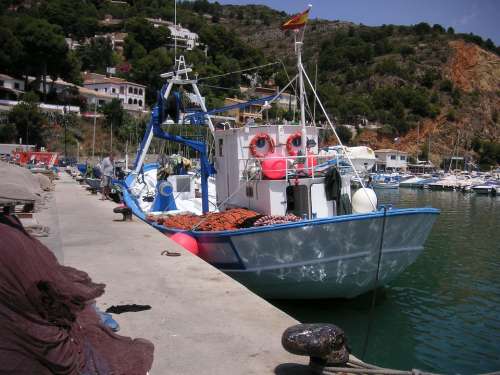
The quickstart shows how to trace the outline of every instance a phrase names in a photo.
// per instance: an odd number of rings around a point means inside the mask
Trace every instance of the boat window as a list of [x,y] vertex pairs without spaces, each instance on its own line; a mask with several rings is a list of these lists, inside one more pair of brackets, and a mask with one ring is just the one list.
[[404,161],[405,159],[406,161],[406,157],[402,155],[400,156],[400,160]]
[[223,155],[223,139],[219,139],[219,156],[222,157]]
[[253,186],[247,185],[246,188],[246,196],[251,198],[252,196],[253,198],[254,194]]
[[391,160],[396,160],[396,155],[391,155]]

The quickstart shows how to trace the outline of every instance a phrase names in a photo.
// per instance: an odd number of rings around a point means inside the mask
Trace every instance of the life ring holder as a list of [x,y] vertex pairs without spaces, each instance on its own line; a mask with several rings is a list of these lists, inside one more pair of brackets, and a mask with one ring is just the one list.
[[286,148],[288,155],[292,156],[296,156],[298,155],[298,151],[293,147],[295,147],[293,143],[296,139],[298,139],[302,140],[302,135],[301,131],[297,131],[288,137],[286,143]]
[[[263,132],[255,135],[252,139],[249,146],[251,155],[255,157],[256,158],[263,158],[269,154],[275,153],[274,152],[275,148],[275,144],[273,138],[268,134]],[[264,153],[257,150],[257,143],[261,140],[265,140],[265,141],[268,145],[268,151]]]

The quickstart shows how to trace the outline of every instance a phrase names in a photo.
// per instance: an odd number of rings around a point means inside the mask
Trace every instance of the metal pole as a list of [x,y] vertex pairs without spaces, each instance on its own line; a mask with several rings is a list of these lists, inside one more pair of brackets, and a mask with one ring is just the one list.
[[63,108],[64,117],[63,115],[64,129],[64,152],[65,160],[67,163],[67,121],[66,114],[67,110],[65,105]]
[[110,152],[112,152],[113,148],[113,120],[111,120],[111,127],[110,142]]
[[301,55],[302,41],[296,41],[296,51],[298,59],[297,60],[297,67],[299,74],[299,97],[300,101],[301,125],[302,128],[301,147],[303,151],[303,155],[306,156],[306,145],[307,141],[305,117],[304,91],[304,85],[302,64]]
[[[316,124],[316,100],[314,100],[313,107],[313,122],[315,126]],[[316,61],[315,70],[315,78],[314,87],[317,92],[317,79],[318,65]]]
[[[174,26],[175,34],[177,31],[177,22],[176,5],[176,1],[178,0],[174,0]],[[177,59],[177,37],[178,36],[174,35],[174,63]]]
[[95,152],[95,144],[96,126],[96,119],[97,103],[97,99],[98,98],[94,97],[94,113],[93,126],[93,130],[92,149],[92,162],[94,162]]

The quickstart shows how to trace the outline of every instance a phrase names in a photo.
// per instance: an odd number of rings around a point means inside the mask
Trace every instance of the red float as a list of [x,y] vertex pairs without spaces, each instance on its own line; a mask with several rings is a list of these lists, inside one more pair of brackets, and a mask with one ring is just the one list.
[[268,154],[266,159],[261,162],[261,166],[263,175],[267,178],[273,180],[281,179],[285,178],[286,174],[286,159],[282,155],[271,153],[273,154]]
[[169,238],[190,252],[195,255],[199,255],[199,250],[197,240],[193,237],[185,233],[179,232],[174,234]]

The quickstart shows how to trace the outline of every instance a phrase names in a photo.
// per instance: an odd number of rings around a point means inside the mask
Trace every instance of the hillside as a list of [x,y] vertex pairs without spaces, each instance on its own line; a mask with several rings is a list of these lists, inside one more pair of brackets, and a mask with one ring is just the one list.
[[[492,163],[500,161],[500,128],[499,124],[500,98],[499,47],[492,42],[471,34],[456,34],[453,29],[422,23],[411,26],[383,25],[379,27],[369,27],[346,21],[330,21],[314,19],[307,24],[304,61],[312,79],[318,66],[318,90],[331,116],[338,125],[349,124],[357,127],[357,136],[350,142],[379,147],[400,148],[422,158],[427,158],[428,143],[431,138],[431,158],[438,162],[458,149],[458,153],[473,156],[481,162]],[[107,66],[117,66],[122,77],[148,86],[146,99],[149,104],[154,103],[161,81],[157,76],[172,66],[174,54],[169,42],[170,34],[167,29],[155,29],[145,18],[173,19],[173,0],[150,0],[119,2],[103,0],[42,0],[38,1],[22,1],[0,8],[0,40],[5,47],[0,54],[0,72],[19,76],[26,73],[42,78],[46,75],[61,77],[71,82],[80,83],[80,70],[104,72]],[[250,84],[250,75],[235,74],[218,76],[225,73],[281,60],[289,75],[294,72],[293,33],[280,31],[279,25],[290,16],[262,5],[222,5],[204,0],[179,2],[178,21],[200,36],[200,47],[186,53],[188,61],[194,64],[194,70],[200,77],[219,76],[202,82],[201,88],[210,108],[221,106],[225,96],[234,95],[241,84]],[[258,71],[259,84],[272,79],[281,87],[287,82],[283,67],[276,65]],[[92,39],[94,34],[120,32],[126,35],[123,51],[116,53],[107,39]],[[83,43],[77,50],[69,51],[64,45],[64,36]],[[359,125],[367,122],[378,130],[369,130]],[[283,118],[291,114],[277,113]]]
[[[381,127],[377,131],[361,129],[353,143],[367,144],[375,148],[396,148],[404,150],[414,156],[427,157],[428,143],[430,138],[431,159],[438,164],[442,158],[456,152],[477,158],[482,144],[496,144],[497,156],[500,131],[498,116],[500,109],[500,66],[499,49],[489,40],[485,42],[475,36],[454,33],[451,28],[446,30],[439,25],[432,26],[423,23],[412,26],[384,25],[380,27],[368,27],[343,21],[311,20],[306,33],[305,60],[312,78],[317,63],[319,71],[318,85],[322,97],[328,105],[328,110],[338,123],[355,125],[365,118]],[[231,16],[231,12],[226,11],[227,18],[222,18],[220,22],[250,44],[263,50],[266,56],[283,59],[292,70],[292,36],[279,31],[279,26],[283,19],[280,14],[266,24],[244,20],[238,23]]]

